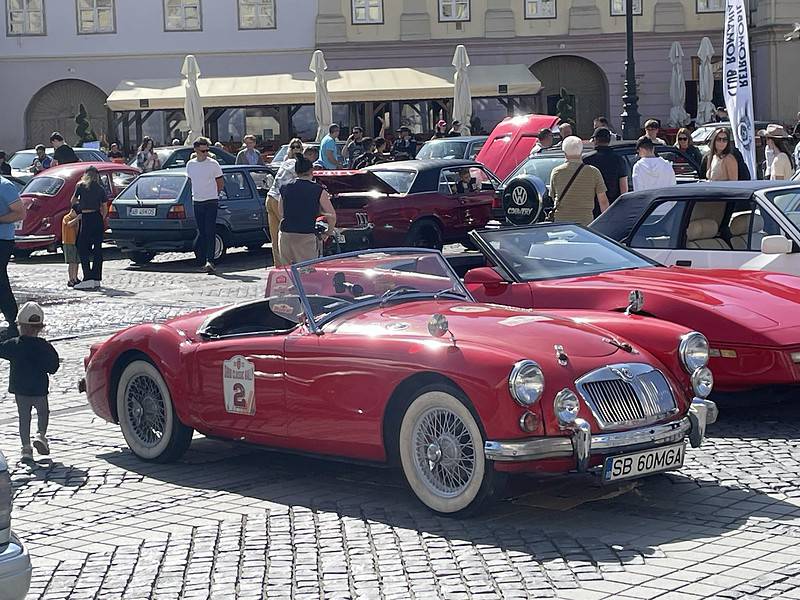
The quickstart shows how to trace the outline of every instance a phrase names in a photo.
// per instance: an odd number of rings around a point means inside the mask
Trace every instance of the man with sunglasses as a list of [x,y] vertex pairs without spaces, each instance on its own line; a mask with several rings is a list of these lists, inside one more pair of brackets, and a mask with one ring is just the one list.
[[210,140],[204,137],[199,137],[194,141],[193,146],[196,157],[190,160],[186,166],[186,171],[192,185],[192,196],[194,213],[197,226],[197,232],[195,240],[195,249],[199,263],[205,272],[211,274],[215,273],[214,259],[215,247],[215,233],[219,196],[224,188],[223,172],[218,162],[209,156]]

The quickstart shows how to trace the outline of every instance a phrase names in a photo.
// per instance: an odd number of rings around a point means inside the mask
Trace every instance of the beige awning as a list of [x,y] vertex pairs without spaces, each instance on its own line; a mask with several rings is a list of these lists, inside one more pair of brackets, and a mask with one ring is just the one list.
[[[453,96],[453,67],[433,67],[332,71],[327,71],[328,87],[333,103],[402,100],[425,100],[449,98]],[[297,104],[313,104],[315,91],[312,72],[307,73],[236,77],[200,77],[198,84],[204,107],[229,107]],[[152,109],[183,109],[184,89],[182,80],[174,79],[152,80],[123,81],[108,98],[107,105],[113,111]],[[470,86],[473,97],[491,97],[501,95],[531,95],[539,92],[541,84],[525,65],[470,66]],[[500,86],[506,86],[501,93]]]

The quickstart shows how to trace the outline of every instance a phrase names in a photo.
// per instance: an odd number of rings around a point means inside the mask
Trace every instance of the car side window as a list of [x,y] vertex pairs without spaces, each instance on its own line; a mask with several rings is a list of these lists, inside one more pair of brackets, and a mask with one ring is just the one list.
[[678,249],[682,235],[682,225],[686,202],[666,201],[651,206],[646,216],[632,236],[630,246],[634,248],[645,248]]
[[260,169],[258,170],[253,170],[249,171],[251,177],[256,187],[258,195],[264,199],[266,199],[268,192],[271,188],[274,181],[273,175],[267,170]]
[[476,142],[472,144],[469,154],[466,158],[470,160],[475,160],[476,157],[485,144],[485,141],[479,141],[481,142]]
[[101,184],[106,191],[107,195],[111,196],[114,195],[113,190],[112,184],[109,178],[109,174],[104,172],[100,174],[99,178]]
[[129,185],[137,176],[135,173],[124,171],[113,171],[112,174],[112,183],[115,190],[120,191]]
[[245,199],[252,197],[252,193],[244,172],[239,171],[224,173],[224,194],[228,200]]
[[190,158],[192,149],[184,149],[176,150],[161,168],[179,168],[185,166]]
[[491,179],[487,173],[482,169],[478,167],[471,167],[470,170],[470,174],[471,180],[475,182],[476,187],[477,191],[484,191],[484,186],[487,184],[492,186],[491,189],[494,190],[494,185]]
[[687,176],[698,177],[699,175],[697,171],[688,161],[683,155],[676,151],[659,149],[657,153],[661,158],[670,162],[677,177],[678,176]]
[[[685,248],[692,250],[731,250],[729,227],[730,218],[736,211],[735,202],[717,201],[696,201],[692,208],[685,232]],[[747,203],[741,207],[747,209]]]
[[438,187],[438,193],[444,195],[456,195],[456,184],[458,180],[458,170],[452,169],[441,169]]

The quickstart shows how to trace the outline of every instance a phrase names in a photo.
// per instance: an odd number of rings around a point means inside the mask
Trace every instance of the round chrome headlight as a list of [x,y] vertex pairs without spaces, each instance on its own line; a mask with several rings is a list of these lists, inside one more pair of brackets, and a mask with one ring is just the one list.
[[701,398],[707,398],[711,393],[713,389],[714,381],[713,375],[711,371],[708,367],[702,367],[697,369],[696,369],[692,375],[692,384],[695,395]]
[[705,336],[698,332],[692,332],[682,336],[679,346],[679,352],[681,360],[688,373],[693,373],[698,369],[704,367],[708,364],[709,356],[709,343]]
[[545,381],[543,371],[537,363],[531,360],[522,360],[515,364],[509,377],[509,387],[512,397],[521,405],[526,407],[535,403],[541,396],[544,390]]
[[580,400],[574,392],[566,388],[556,395],[554,402],[554,410],[561,425],[568,425],[574,423],[578,416],[580,408]]

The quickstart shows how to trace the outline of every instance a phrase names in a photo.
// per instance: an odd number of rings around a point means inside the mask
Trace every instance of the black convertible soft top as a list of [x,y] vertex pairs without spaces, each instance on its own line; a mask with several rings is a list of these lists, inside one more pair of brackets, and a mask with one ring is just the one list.
[[664,188],[628,193],[619,197],[608,210],[592,222],[589,227],[595,231],[620,242],[627,241],[633,229],[653,203],[666,200],[673,201],[714,200],[749,200],[755,192],[763,189],[792,186],[792,181],[738,181],[736,182],[706,182],[690,183]]

